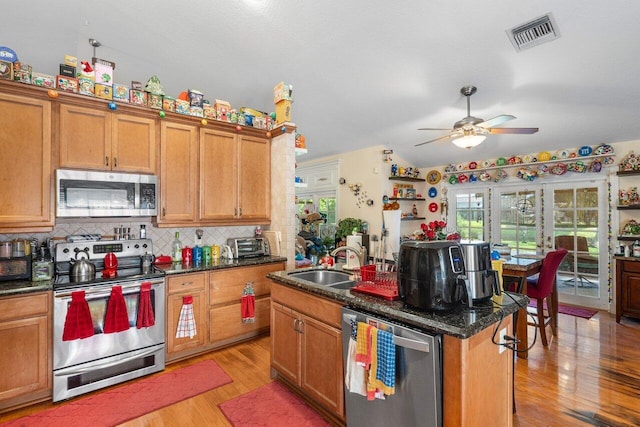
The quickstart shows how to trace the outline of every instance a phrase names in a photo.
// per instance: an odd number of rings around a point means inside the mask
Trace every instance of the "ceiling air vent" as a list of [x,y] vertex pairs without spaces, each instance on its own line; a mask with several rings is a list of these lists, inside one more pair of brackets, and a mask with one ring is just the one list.
[[506,31],[511,42],[517,51],[525,49],[557,39],[560,35],[559,31],[551,13],[547,14],[513,28]]

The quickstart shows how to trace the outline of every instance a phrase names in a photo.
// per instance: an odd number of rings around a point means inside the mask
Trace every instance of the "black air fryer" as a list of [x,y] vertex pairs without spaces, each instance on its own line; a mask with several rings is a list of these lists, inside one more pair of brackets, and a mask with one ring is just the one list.
[[408,241],[402,243],[399,254],[398,277],[399,298],[406,304],[417,309],[428,311],[442,311],[451,310],[468,301],[465,280],[465,267],[462,248],[459,243],[452,241]]

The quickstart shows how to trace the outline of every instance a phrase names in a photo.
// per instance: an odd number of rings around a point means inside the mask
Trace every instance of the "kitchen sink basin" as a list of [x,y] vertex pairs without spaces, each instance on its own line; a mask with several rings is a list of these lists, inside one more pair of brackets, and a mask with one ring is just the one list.
[[348,289],[354,285],[354,281],[349,278],[349,274],[344,272],[329,270],[306,270],[308,271],[293,272],[289,273],[289,276],[303,280],[309,281],[321,285],[329,286],[341,289]]

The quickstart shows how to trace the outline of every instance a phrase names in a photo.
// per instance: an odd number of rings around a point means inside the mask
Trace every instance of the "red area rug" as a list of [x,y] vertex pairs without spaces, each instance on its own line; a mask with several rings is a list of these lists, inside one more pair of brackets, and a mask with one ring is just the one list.
[[280,427],[301,427],[332,426],[325,419],[307,405],[298,397],[281,384],[277,382],[272,382],[257,389],[223,403],[218,406],[234,427],[253,427],[257,426]]
[[102,426],[109,427],[119,424],[231,382],[231,378],[211,359],[196,364],[136,381],[85,397],[80,397],[68,402],[64,402],[53,408],[8,422],[3,427],[14,426],[61,427],[84,426],[98,427]]
[[[558,313],[589,319],[594,316],[597,312],[597,310],[590,309],[579,307],[572,306],[559,303],[558,308]],[[531,307],[536,308],[537,306],[536,301],[534,300],[527,304]],[[544,307],[546,310],[546,302]]]

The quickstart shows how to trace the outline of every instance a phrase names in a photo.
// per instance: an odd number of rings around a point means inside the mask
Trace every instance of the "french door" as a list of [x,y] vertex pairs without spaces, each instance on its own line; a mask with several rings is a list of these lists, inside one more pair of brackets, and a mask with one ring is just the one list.
[[569,252],[559,269],[557,282],[560,302],[601,309],[608,309],[608,266],[607,199],[606,184],[604,178],[600,180],[555,182],[540,184],[505,186],[494,190],[492,197],[492,242],[507,244],[512,248],[512,255],[543,254],[560,247],[566,248]]
[[559,267],[557,285],[559,301],[577,305],[607,310],[609,306],[608,269],[608,240],[607,209],[603,208],[608,205],[605,179],[573,182],[551,183],[544,186],[544,237],[544,252],[564,246],[569,252]]

